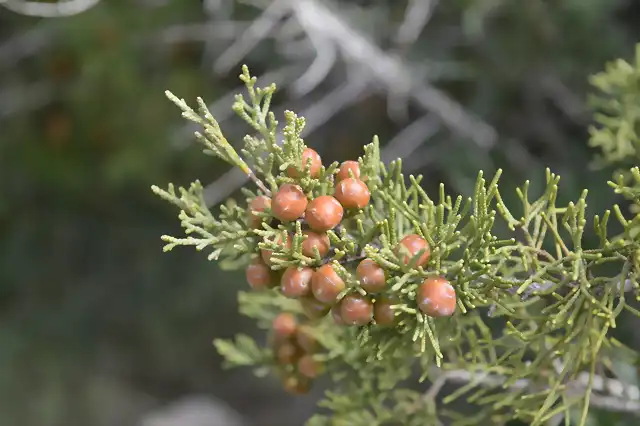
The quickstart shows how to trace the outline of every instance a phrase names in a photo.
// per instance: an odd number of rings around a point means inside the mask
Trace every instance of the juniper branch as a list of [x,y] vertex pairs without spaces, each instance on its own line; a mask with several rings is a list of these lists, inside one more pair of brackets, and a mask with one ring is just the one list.
[[[583,246],[586,218],[586,191],[575,201],[563,206],[556,205],[559,177],[547,170],[545,191],[536,199],[530,198],[528,181],[518,191],[522,214],[504,203],[498,186],[500,171],[489,181],[479,172],[472,198],[451,197],[442,184],[437,198],[433,198],[420,187],[421,176],[404,178],[401,161],[382,164],[376,138],[357,162],[372,198],[369,206],[348,212],[340,226],[326,232],[333,250],[322,260],[316,246],[313,257],[302,252],[303,230],[309,223],[306,217],[288,221],[275,220],[269,206],[260,215],[261,227],[247,226],[248,209],[234,203],[222,207],[219,220],[208,211],[199,183],[177,195],[171,185],[166,192],[154,187],[157,194],[178,206],[184,233],[201,236],[184,238],[164,237],[168,249],[181,244],[214,249],[212,256],[237,267],[256,257],[258,250],[269,251],[270,271],[307,271],[327,262],[345,286],[335,300],[358,295],[378,301],[379,295],[367,292],[354,271],[356,262],[365,257],[374,261],[385,272],[386,295],[393,298],[394,327],[381,327],[376,320],[358,328],[328,329],[329,324],[320,320],[313,324],[326,351],[322,358],[338,377],[349,377],[344,386],[361,399],[328,394],[325,402],[337,417],[351,422],[371,417],[381,425],[394,417],[384,411],[385,401],[398,399],[393,414],[427,416],[438,423],[439,409],[420,407],[414,395],[390,390],[411,373],[409,358],[417,358],[424,378],[432,378],[439,387],[447,380],[437,378],[446,372],[464,370],[485,385],[470,381],[443,400],[447,403],[466,393],[469,402],[485,406],[477,419],[501,424],[508,415],[528,420],[537,426],[582,404],[580,424],[584,426],[589,403],[615,407],[636,407],[619,401],[619,395],[603,395],[606,386],[600,383],[595,371],[610,362],[612,352],[625,348],[608,333],[624,310],[640,317],[640,313],[626,302],[626,293],[637,292],[640,275],[640,246],[637,237],[640,220],[626,218],[616,205],[612,211],[624,230],[620,235],[608,236],[607,224],[611,211],[595,217],[593,225],[601,243],[593,248]],[[337,163],[323,168],[314,177],[301,161],[306,146],[301,136],[305,120],[291,112],[286,112],[282,144],[277,144],[275,120],[267,111],[272,88],[254,89],[255,80],[244,67],[242,77],[249,91],[250,104],[238,97],[234,110],[262,137],[246,137],[243,153],[254,162],[254,167],[274,190],[284,183],[297,185],[310,200],[334,190]],[[455,284],[458,313],[446,321],[424,312],[418,299],[421,283],[436,275]],[[196,114],[181,100],[177,101],[186,117],[203,125],[206,134],[198,137],[207,150],[233,164],[248,166],[230,145],[200,99],[200,114]],[[240,310],[264,323],[276,315],[266,305],[297,314],[303,311],[313,320],[303,300],[297,309],[281,303],[282,295],[277,291],[243,298]],[[397,243],[409,232],[421,238],[430,249],[429,264],[417,264],[425,249],[412,253]],[[484,307],[506,319],[501,334],[496,336],[481,315]],[[525,237],[520,242],[513,238],[500,240],[493,232],[497,219]],[[640,192],[624,180],[612,185],[613,189],[635,201]],[[604,263],[620,266],[620,274],[609,278],[596,272]],[[632,170],[633,183],[640,186],[640,171]],[[233,356],[245,364],[259,359]],[[421,400],[433,400],[436,387]],[[256,196],[253,192],[244,190],[248,200]],[[221,344],[232,355],[234,346]],[[291,245],[284,244],[288,235],[293,240]],[[373,389],[381,395],[370,399]]]
[[166,96],[183,111],[182,116],[187,119],[201,125],[204,129],[204,135],[199,132],[195,132],[196,137],[206,148],[205,153],[210,153],[239,168],[256,184],[264,194],[270,196],[271,192],[249,167],[245,161],[237,153],[229,143],[221,132],[219,124],[210,113],[204,101],[200,98],[197,99],[200,110],[200,114],[193,110],[184,100],[177,97],[169,91],[165,91]]

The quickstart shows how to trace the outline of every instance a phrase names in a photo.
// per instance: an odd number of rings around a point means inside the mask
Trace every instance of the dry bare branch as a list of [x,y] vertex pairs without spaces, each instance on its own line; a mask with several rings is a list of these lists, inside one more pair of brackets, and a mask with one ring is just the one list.
[[0,119],[22,112],[35,109],[49,102],[52,96],[53,91],[51,85],[46,82],[38,82],[27,86],[18,86],[0,89]]
[[[624,412],[640,414],[640,387],[633,385],[627,384],[617,379],[603,377],[595,375],[593,379],[590,402],[592,406],[606,409],[610,411]],[[494,388],[501,388],[507,380],[503,376],[482,371],[455,370],[443,371],[439,369],[432,369],[433,384],[437,385],[435,392],[430,388],[425,394],[425,398],[434,398],[446,382],[457,384],[475,383],[479,386]],[[570,392],[577,395],[586,393],[589,385],[590,373],[583,372],[569,385]],[[525,379],[519,379],[509,386],[510,389],[517,390],[532,388],[533,384]]]
[[494,128],[477,117],[466,112],[463,107],[438,89],[421,81],[416,81],[412,70],[399,59],[388,54],[372,43],[363,35],[353,29],[326,6],[315,0],[289,0],[290,5],[299,21],[307,33],[316,32],[333,41],[347,59],[362,66],[377,83],[383,86],[386,91],[394,90],[400,93],[404,93],[424,109],[435,114],[453,131],[475,141],[477,145],[485,149],[491,149],[497,142],[497,133]]
[[31,55],[35,54],[52,42],[52,26],[47,22],[36,25],[24,32],[17,34],[0,44],[0,70],[12,67],[22,59]]
[[391,141],[385,145],[381,153],[381,161],[388,162],[399,158],[403,159],[408,158],[427,140],[438,132],[440,125],[439,121],[432,115],[428,114],[416,120],[397,134]]
[[282,17],[286,15],[288,9],[284,0],[274,0],[263,12],[238,39],[221,54],[214,65],[214,71],[218,73],[223,73],[228,71],[235,66],[254,48],[275,28]]
[[437,0],[409,0],[408,5],[405,10],[405,15],[402,23],[398,29],[395,39],[396,44],[401,48],[413,44],[417,39],[424,28],[427,24],[437,3]]
[[56,3],[45,3],[34,1],[11,0],[0,1],[0,6],[19,14],[29,16],[45,18],[51,18],[66,17],[76,15],[85,12],[94,7],[101,1],[99,0],[74,0],[60,1]]

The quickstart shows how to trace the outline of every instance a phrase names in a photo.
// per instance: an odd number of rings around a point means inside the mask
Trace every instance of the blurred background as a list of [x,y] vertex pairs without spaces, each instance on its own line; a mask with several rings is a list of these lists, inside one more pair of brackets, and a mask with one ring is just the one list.
[[[590,212],[600,212],[616,201],[606,184],[613,170],[591,170],[594,152],[587,144],[589,75],[602,69],[605,62],[620,57],[630,59],[640,35],[640,0],[559,0],[554,2],[499,0],[361,0],[357,1],[289,0],[81,0],[39,2],[0,0],[0,426],[299,426],[313,412],[320,390],[295,400],[284,393],[275,380],[254,378],[249,371],[223,371],[211,342],[214,337],[229,337],[238,332],[257,333],[253,324],[237,315],[236,290],[247,288],[242,273],[222,272],[202,254],[183,248],[163,255],[160,235],[181,233],[176,209],[153,196],[149,185],[203,181],[212,207],[230,195],[237,198],[243,175],[204,155],[192,141],[192,130],[162,93],[167,89],[191,102],[202,95],[234,143],[249,131],[230,110],[234,94],[242,90],[237,77],[244,62],[264,85],[275,81],[280,88],[273,110],[291,109],[307,117],[306,141],[329,162],[356,158],[375,133],[380,136],[385,160],[403,157],[406,172],[425,174],[425,188],[431,192],[443,181],[452,193],[470,194],[479,169],[491,176],[499,168],[504,168],[503,191],[516,203],[512,188],[531,178],[533,190],[541,188],[546,165],[562,176],[561,201],[577,198],[584,187],[590,188]],[[617,333],[629,345],[640,348],[638,330],[624,325]],[[624,425],[622,417],[594,413],[593,424]],[[627,376],[633,382],[636,372],[632,367]]]

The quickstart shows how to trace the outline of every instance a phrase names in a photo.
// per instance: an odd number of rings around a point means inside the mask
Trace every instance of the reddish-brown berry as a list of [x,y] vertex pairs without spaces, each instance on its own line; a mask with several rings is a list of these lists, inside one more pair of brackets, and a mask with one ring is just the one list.
[[272,202],[272,214],[278,219],[284,222],[288,222],[293,221],[301,217],[307,208],[308,202],[307,198],[303,191],[299,186],[291,184],[282,184],[274,196]]
[[454,288],[447,280],[442,277],[432,277],[424,280],[422,284],[418,287],[416,294],[416,301],[420,310],[426,314],[433,317],[450,316],[455,312],[456,306],[456,293]]
[[289,166],[287,169],[287,173],[289,177],[296,178],[302,177],[302,172],[306,169],[310,158],[311,162],[309,172],[310,172],[310,176],[314,178],[318,177],[322,166],[321,156],[314,150],[308,147],[303,150],[302,156],[302,160],[300,166],[301,172],[297,168],[293,166]]
[[[424,266],[428,261],[430,257],[430,247],[427,241],[418,235],[416,234],[411,234],[404,237],[399,243],[396,249],[396,255],[401,256],[401,262],[408,266],[411,261],[420,251],[424,250],[417,260],[414,266]],[[407,250],[402,250],[405,254],[401,253],[401,247],[403,247]]]
[[276,345],[276,357],[279,363],[286,365],[294,364],[298,360],[301,355],[300,349],[294,344],[290,342],[284,342]]
[[335,304],[337,296],[346,288],[345,284],[341,277],[337,274],[331,264],[325,264],[316,270],[313,275],[311,286],[314,297],[321,302],[330,305]]
[[296,319],[294,315],[290,313],[279,313],[274,319],[272,323],[272,327],[276,340],[281,341],[292,338],[296,335],[298,329],[298,325]]
[[321,373],[322,369],[322,365],[318,361],[314,360],[312,355],[306,354],[299,358],[297,364],[298,372],[302,375],[308,378],[313,379],[317,377]]
[[341,221],[343,217],[344,211],[343,207],[335,197],[324,195],[316,198],[309,203],[306,209],[305,215],[305,219],[310,227],[315,231],[322,232],[335,228]]
[[309,379],[305,377],[299,377],[294,375],[290,375],[285,377],[283,381],[283,387],[286,392],[297,395],[305,394],[309,392],[311,385],[311,383]]
[[384,269],[377,264],[374,260],[368,258],[361,261],[357,267],[356,274],[360,282],[361,287],[368,293],[377,293],[383,291],[386,287],[386,277]]
[[248,218],[249,226],[254,229],[260,228],[262,222],[264,218],[255,213],[262,213],[267,209],[271,208],[271,198],[264,196],[259,196],[250,201],[248,208]]
[[395,311],[391,308],[396,302],[389,298],[385,297],[377,298],[374,304],[374,312],[373,317],[377,325],[384,326],[393,325],[396,321]]
[[[275,241],[276,244],[280,246],[284,249],[290,249],[292,246],[292,240],[291,238],[287,233],[286,238],[286,242],[284,242],[281,234],[279,233]],[[271,258],[273,255],[273,251],[268,249],[261,249],[261,256],[263,260],[267,266],[272,266]]]
[[301,298],[311,294],[311,282],[313,274],[313,270],[311,268],[307,267],[298,268],[294,266],[286,269],[281,280],[281,287],[283,295],[290,298]]
[[373,304],[369,299],[358,294],[351,294],[346,296],[341,300],[340,307],[340,312],[343,322],[348,325],[363,326],[371,322],[373,315]]
[[300,299],[301,306],[306,316],[310,319],[318,319],[323,317],[330,311],[330,306],[327,305],[321,302],[311,295]]
[[326,233],[318,233],[311,231],[307,230],[303,231],[303,235],[307,237],[302,241],[302,254],[308,257],[314,257],[314,252],[313,248],[316,247],[318,250],[320,257],[323,257],[327,255],[330,249],[330,242],[329,238]]
[[335,197],[342,205],[345,209],[360,209],[365,207],[370,201],[370,192],[366,184],[361,180],[353,178],[347,178],[337,183],[335,190]]
[[246,279],[249,284],[253,289],[258,290],[263,290],[270,287],[273,282],[271,272],[268,266],[263,263],[260,259],[255,259],[252,263],[247,266],[245,273]]
[[[336,180],[339,181],[352,177],[356,179],[360,179],[360,169],[358,161],[344,161],[341,165],[336,176]],[[353,176],[350,176],[350,170]]]
[[318,347],[318,343],[316,339],[313,335],[308,326],[301,326],[297,331],[295,337],[298,345],[304,352],[308,353],[312,353],[316,351]]
[[331,308],[331,316],[333,319],[335,324],[340,325],[346,325],[341,315],[341,306],[342,305],[338,304]]

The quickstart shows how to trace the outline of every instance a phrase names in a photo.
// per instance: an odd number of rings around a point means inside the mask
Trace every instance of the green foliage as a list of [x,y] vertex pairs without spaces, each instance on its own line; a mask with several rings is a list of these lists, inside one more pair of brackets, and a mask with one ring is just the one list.
[[268,358],[268,356],[248,335],[240,334],[235,337],[235,342],[219,339],[214,342],[215,347],[222,356],[226,358],[227,362],[226,365],[232,367],[256,365],[265,362]]
[[593,126],[590,130],[591,135],[590,144],[601,149],[603,154],[597,159],[602,163],[615,164],[623,162],[635,161],[639,157],[640,143],[640,43],[636,46],[635,59],[633,63],[620,59],[607,64],[605,70],[592,76],[591,83],[600,92],[595,96],[591,96],[591,103],[596,111],[595,120],[598,126]]
[[[396,326],[386,328],[373,323],[363,327],[339,327],[327,318],[310,322],[325,352],[319,357],[326,363],[334,384],[321,405],[334,414],[311,418],[309,425],[422,424],[435,424],[447,416],[457,425],[502,424],[516,417],[539,426],[561,413],[570,424],[586,425],[595,372],[610,365],[622,350],[635,361],[638,357],[610,334],[622,312],[640,315],[631,303],[638,293],[640,273],[639,219],[626,219],[617,205],[612,210],[624,232],[609,236],[610,210],[595,216],[591,225],[586,218],[587,190],[568,204],[558,205],[559,177],[547,169],[545,190],[537,197],[530,194],[528,181],[517,190],[520,206],[506,206],[499,188],[500,171],[488,182],[480,172],[472,198],[448,195],[443,185],[434,199],[421,188],[422,176],[403,176],[400,159],[388,165],[381,164],[377,139],[363,149],[365,153],[358,161],[372,196],[372,202],[362,210],[347,213],[341,226],[328,233],[334,251],[326,258],[304,256],[301,249],[303,219],[289,223],[264,221],[262,228],[252,229],[246,224],[247,208],[236,205],[224,206],[218,220],[208,211],[199,182],[177,194],[171,185],[167,191],[152,187],[155,192],[181,209],[179,216],[186,233],[202,237],[177,238],[164,236],[167,251],[181,244],[214,250],[210,258],[237,265],[248,262],[260,248],[272,250],[273,269],[308,266],[315,267],[331,262],[348,287],[337,298],[353,293],[366,294],[354,273],[355,262],[368,256],[388,271],[388,294],[395,298]],[[299,184],[309,198],[332,193],[336,163],[324,168],[316,179],[308,171],[298,180],[282,172],[299,163],[305,145],[300,135],[305,121],[291,112],[286,112],[282,146],[277,144],[275,117],[267,111],[275,86],[258,89],[245,66],[241,76],[250,94],[250,104],[239,95],[233,108],[260,136],[247,136],[242,154],[252,162],[250,166],[233,149],[200,98],[198,113],[169,93],[168,97],[182,109],[184,117],[203,125],[205,131],[195,136],[212,153],[247,172],[258,187],[258,194],[269,195],[285,182]],[[416,304],[417,287],[428,276],[443,275],[456,287],[458,312],[450,318],[434,318],[421,313]],[[241,310],[265,329],[280,311],[302,314],[296,302],[284,298],[278,290],[240,294]],[[630,99],[624,104],[611,100],[610,119],[599,118],[600,130],[593,130],[593,143],[603,145],[604,135],[616,134],[615,140],[632,136],[628,129],[637,117],[637,106]],[[277,362],[244,335],[234,343],[217,340],[215,345],[231,365],[276,366]],[[443,399],[445,406],[462,397],[479,408],[476,415],[462,417],[436,403],[437,383],[460,371],[468,373],[468,383]],[[423,236],[432,248],[428,266],[415,266],[419,253],[406,265],[400,259],[406,253],[395,251],[401,237],[413,233]],[[594,78],[599,88],[610,94],[624,96],[622,85],[634,75],[623,63]],[[418,367],[421,382],[429,378],[433,385],[426,393],[403,387],[403,382],[412,376]],[[611,184],[615,191],[637,202],[640,190],[621,181]],[[582,244],[586,226],[594,227],[600,242],[591,248]],[[501,239],[492,232],[497,221],[504,222],[513,233],[512,239]],[[287,233],[294,236],[291,248],[275,243]],[[631,152],[605,148],[612,161]],[[586,373],[589,378],[579,390],[574,383]],[[631,170],[635,185],[640,184],[640,170]],[[503,325],[496,330],[487,322],[498,320]],[[257,194],[245,189],[248,201]],[[261,215],[270,218],[269,208]]]

